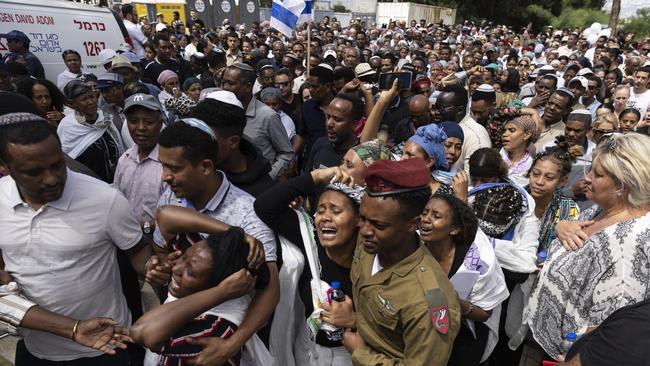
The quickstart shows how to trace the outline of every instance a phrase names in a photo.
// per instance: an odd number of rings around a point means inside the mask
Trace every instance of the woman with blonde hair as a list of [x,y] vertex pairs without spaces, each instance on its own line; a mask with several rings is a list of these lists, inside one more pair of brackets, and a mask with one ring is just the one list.
[[549,249],[549,255],[534,287],[529,303],[524,312],[524,322],[530,327],[533,337],[548,355],[557,360],[561,360],[566,351],[561,345],[568,332],[574,332],[578,337],[596,328],[610,315],[619,308],[645,300],[650,294],[650,250],[647,245],[650,222],[650,137],[635,133],[623,134],[616,133],[603,139],[594,152],[593,165],[586,177],[587,187],[587,197],[598,205],[581,213],[578,221],[561,221],[557,226],[557,238]]
[[619,132],[620,125],[617,116],[613,113],[606,113],[598,116],[592,124],[592,129],[589,134],[589,138],[595,143],[598,144],[601,140],[604,135],[615,132]]

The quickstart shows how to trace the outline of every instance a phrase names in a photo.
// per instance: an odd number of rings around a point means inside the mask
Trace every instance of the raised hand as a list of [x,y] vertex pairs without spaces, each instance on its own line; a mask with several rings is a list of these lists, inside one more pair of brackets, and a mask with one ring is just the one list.
[[77,327],[77,331],[73,336],[73,340],[77,343],[92,348],[96,349],[108,354],[116,354],[115,348],[127,349],[127,344],[124,342],[133,342],[129,335],[128,329],[119,326],[117,322],[109,318],[93,318],[86,320],[80,321]]

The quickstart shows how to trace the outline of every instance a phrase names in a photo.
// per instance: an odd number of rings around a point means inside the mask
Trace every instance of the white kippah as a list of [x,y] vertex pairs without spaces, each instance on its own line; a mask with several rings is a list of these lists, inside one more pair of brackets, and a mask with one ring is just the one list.
[[476,91],[487,93],[495,93],[495,90],[492,85],[486,84],[482,84],[477,87]]
[[317,66],[325,68],[333,72],[334,71],[332,67],[328,64],[326,63],[322,63]]
[[207,94],[206,99],[212,99],[232,105],[236,106],[244,110],[244,108],[242,104],[232,92],[223,90],[218,90]]

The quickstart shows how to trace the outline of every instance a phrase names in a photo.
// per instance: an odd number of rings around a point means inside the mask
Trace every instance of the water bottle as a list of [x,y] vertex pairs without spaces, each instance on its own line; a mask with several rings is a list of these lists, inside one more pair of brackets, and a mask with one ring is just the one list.
[[568,332],[567,332],[563,340],[562,341],[561,347],[564,355],[566,355],[575,342],[577,338],[576,332],[570,331]]
[[538,253],[536,261],[536,267],[541,270],[542,269],[547,258],[547,252],[546,250],[542,250]]
[[[344,329],[340,328],[328,323],[324,322],[321,329],[325,330],[326,336],[327,339],[334,342],[338,342],[342,340]],[[343,302],[345,299],[345,295],[341,289],[341,283],[338,281],[332,281],[331,286],[331,291],[329,295],[330,299],[330,303],[333,301]],[[327,325],[327,327],[323,326]]]

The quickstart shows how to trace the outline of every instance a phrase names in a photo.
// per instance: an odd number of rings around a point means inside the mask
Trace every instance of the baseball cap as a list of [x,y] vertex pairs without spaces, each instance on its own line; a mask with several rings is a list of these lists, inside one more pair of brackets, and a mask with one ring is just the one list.
[[98,57],[100,61],[100,65],[104,65],[111,62],[112,60],[116,55],[116,51],[112,49],[107,48],[100,51]]
[[110,88],[115,86],[124,84],[122,76],[118,74],[114,73],[104,73],[106,74],[99,75],[96,88],[101,89]]
[[584,89],[587,89],[588,87],[588,80],[583,76],[577,76],[573,78],[572,78],[567,85],[569,86],[575,82],[579,82]]
[[26,35],[26,34],[20,31],[16,30],[13,30],[7,33],[1,34],[0,33],[0,38],[4,38],[8,40],[16,40],[21,41],[29,45],[31,41]]
[[329,57],[333,58],[335,60],[337,59],[337,55],[336,51],[332,50],[326,50],[323,55],[323,59],[327,59]]
[[140,106],[153,111],[158,111],[163,112],[162,107],[158,99],[151,95],[141,93],[137,93],[128,97],[125,102],[124,112],[126,112],[131,108],[135,106]]

